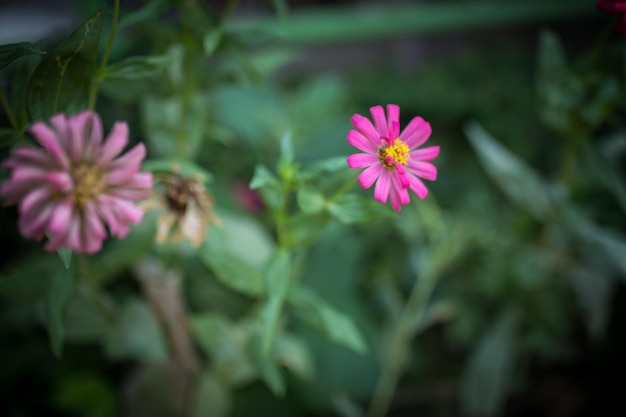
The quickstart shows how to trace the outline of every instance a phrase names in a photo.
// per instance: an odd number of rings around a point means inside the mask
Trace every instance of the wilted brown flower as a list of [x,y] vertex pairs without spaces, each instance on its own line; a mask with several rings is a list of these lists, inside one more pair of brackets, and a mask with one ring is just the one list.
[[157,221],[157,243],[163,243],[170,238],[177,242],[185,238],[195,247],[199,247],[202,243],[211,224],[219,225],[220,221],[213,211],[213,203],[212,198],[204,186],[202,180],[195,177],[183,177],[176,172],[170,173],[158,173],[154,175],[155,185],[155,190],[150,198],[141,205],[146,211],[153,210],[163,210]]

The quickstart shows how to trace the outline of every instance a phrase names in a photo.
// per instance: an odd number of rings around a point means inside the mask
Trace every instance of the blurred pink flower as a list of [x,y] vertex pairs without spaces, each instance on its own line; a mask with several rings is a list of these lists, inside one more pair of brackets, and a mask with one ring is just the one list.
[[101,118],[90,110],[72,116],[60,114],[51,117],[49,124],[39,121],[30,126],[30,132],[42,148],[20,147],[16,148],[2,166],[13,171],[11,177],[1,185],[0,194],[6,205],[19,204],[19,229],[23,236],[39,240],[47,233],[49,240],[45,247],[46,251],[55,251],[62,247],[81,253],[95,253],[101,249],[103,240],[107,237],[105,223],[111,234],[121,238],[125,237],[129,231],[129,223],[140,223],[144,211],[134,205],[133,201],[148,197],[152,186],[152,177],[150,173],[138,172],[146,151],[144,144],[139,144],[122,156],[116,158],[128,143],[128,125],[124,122],[116,122],[104,142]]
[[351,154],[347,159],[348,166],[353,169],[367,168],[358,176],[359,183],[364,188],[369,188],[376,182],[374,198],[385,205],[390,196],[392,209],[401,211],[401,206],[410,203],[409,188],[422,200],[428,195],[428,190],[420,178],[433,181],[437,178],[437,168],[429,162],[438,157],[440,150],[439,146],[416,149],[427,141],[431,133],[431,126],[420,117],[414,117],[404,130],[400,134],[399,116],[400,106],[389,104],[386,113],[381,106],[372,107],[370,111],[374,124],[367,118],[357,114],[352,117],[351,122],[356,129],[349,132],[347,138],[349,144],[366,153]]
[[598,0],[597,5],[598,9],[606,12],[616,14],[618,15],[618,19],[616,20],[614,28],[618,32],[624,37],[626,37],[626,0]]

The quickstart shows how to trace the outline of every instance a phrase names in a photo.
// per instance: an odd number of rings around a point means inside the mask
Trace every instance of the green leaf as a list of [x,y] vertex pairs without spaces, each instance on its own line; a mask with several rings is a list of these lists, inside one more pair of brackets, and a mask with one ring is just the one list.
[[11,146],[15,144],[20,140],[21,134],[10,128],[0,128],[0,148],[7,147]]
[[252,179],[250,183],[250,189],[260,191],[266,203],[271,207],[275,208],[280,204],[281,192],[281,184],[277,177],[263,165],[257,165]]
[[317,192],[314,188],[303,185],[298,190],[297,195],[297,199],[298,205],[302,212],[306,214],[313,214],[321,212],[324,208],[326,204],[325,198],[321,193]]
[[72,251],[66,248],[62,248],[57,251],[57,253],[62,261],[66,269],[69,269],[71,262],[72,255]]
[[289,293],[288,298],[289,303],[293,306],[295,312],[301,319],[319,330],[331,340],[337,343],[345,346],[361,354],[366,353],[368,349],[363,337],[351,318],[328,304],[323,299],[313,292],[303,287],[299,287],[294,289]]
[[223,35],[222,27],[218,26],[207,33],[203,38],[203,48],[204,52],[207,57],[213,55],[217,49],[222,39],[222,33]]
[[267,289],[267,298],[260,312],[262,324],[262,336],[261,347],[263,355],[268,355],[273,348],[275,339],[278,332],[283,306],[290,284],[290,257],[288,252],[284,249],[278,248],[268,263],[265,274]]
[[301,213],[292,216],[285,222],[284,233],[285,246],[290,247],[299,247],[308,245],[313,241],[325,230],[329,223],[329,216],[325,211],[312,215]]
[[171,64],[173,57],[170,55],[156,55],[152,56],[139,56],[129,57],[120,62],[107,66],[99,78],[104,81],[115,81],[138,80],[150,77],[164,72],[167,67]]
[[221,381],[234,388],[251,382],[257,375],[249,350],[249,333],[245,327],[235,324],[225,317],[217,313],[208,313],[192,317],[190,324],[193,336],[204,353],[210,356],[213,363],[214,372],[219,376]]
[[345,156],[339,157],[334,157],[326,159],[315,164],[309,168],[301,172],[300,176],[304,180],[315,180],[327,175],[328,173],[332,173],[340,171],[348,168]]
[[313,377],[315,370],[314,361],[306,344],[300,339],[291,335],[282,333],[276,342],[275,355],[277,360],[285,367],[293,373],[304,380],[308,380]]
[[605,333],[608,322],[611,304],[611,298],[617,281],[610,276],[606,275],[601,272],[597,272],[581,266],[575,266],[568,274],[581,308],[584,313],[583,317],[590,337],[597,342],[601,341]]
[[152,0],[147,2],[145,6],[133,12],[125,13],[123,15],[120,19],[118,25],[118,29],[122,29],[122,28],[149,20],[157,17],[167,9],[169,1],[167,0]]
[[370,198],[366,198],[353,194],[347,194],[331,200],[327,206],[328,211],[335,219],[344,224],[357,224],[370,222],[374,220],[392,217],[394,213],[388,206]]
[[269,355],[265,353],[263,348],[253,347],[253,353],[252,357],[262,379],[270,389],[274,395],[280,397],[284,396],[286,389],[286,384],[283,373],[281,371],[273,355]]
[[466,125],[464,130],[473,147],[484,169],[491,178],[514,203],[526,209],[537,218],[541,219],[553,210],[552,199],[549,188],[538,174],[499,143],[477,123],[473,122]]
[[467,362],[462,378],[460,398],[463,414],[481,416],[496,416],[502,409],[507,392],[510,387],[514,361],[514,351],[519,321],[519,314],[515,311],[505,311],[484,335]]
[[49,287],[48,282],[51,275],[67,273],[55,257],[50,255],[41,254],[41,255],[25,257],[17,262],[11,264],[10,267],[5,269],[0,277],[0,296],[13,299],[32,299],[43,295],[47,292]]
[[560,71],[567,69],[567,62],[563,46],[554,32],[545,30],[541,32],[538,53],[538,61],[539,67],[541,72]]
[[157,362],[167,360],[167,350],[163,334],[159,325],[155,319],[150,308],[143,300],[135,299],[130,299],[118,310],[118,314],[107,336],[105,348],[107,356],[114,359],[130,359],[145,362]]
[[282,136],[280,140],[280,154],[278,162],[278,170],[280,174],[283,179],[288,180],[292,178],[293,174],[293,164],[295,156],[293,143],[291,131],[287,130]]
[[73,293],[75,288],[75,275],[71,270],[64,274],[52,274],[48,283],[48,288],[46,300],[46,307],[49,335],[52,348],[56,357],[61,357],[62,346],[65,335],[64,318],[65,308]]
[[181,175],[182,177],[187,178],[192,177],[197,178],[206,184],[211,182],[213,177],[207,170],[191,161],[180,159],[152,159],[144,162],[142,165],[142,169],[155,173],[176,173]]
[[74,112],[86,108],[90,88],[96,65],[96,57],[102,24],[105,14],[105,7],[103,7],[86,20],[66,39],[50,52],[35,70],[29,83],[27,105],[33,120],[39,120],[46,119],[59,112]]
[[214,245],[204,244],[199,254],[202,262],[214,272],[219,281],[228,287],[238,292],[252,296],[259,296],[264,292],[265,284],[265,279],[262,273],[257,269],[247,264],[231,254],[220,249]]
[[46,52],[37,45],[32,43],[26,42],[19,43],[15,43],[11,44],[0,45],[0,69],[1,69],[7,66],[16,59],[23,56],[27,55],[36,54],[45,54]]
[[226,417],[231,415],[232,403],[231,393],[214,373],[209,371],[205,371],[201,375],[196,388],[193,409],[191,417]]

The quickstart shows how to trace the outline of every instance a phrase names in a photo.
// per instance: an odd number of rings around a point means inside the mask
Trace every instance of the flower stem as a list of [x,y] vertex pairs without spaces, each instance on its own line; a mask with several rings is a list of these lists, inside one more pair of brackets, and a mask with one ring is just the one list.
[[99,77],[102,73],[109,59],[113,43],[115,37],[116,31],[119,15],[119,10],[120,0],[114,0],[113,15],[111,29],[106,47],[98,70],[96,73],[97,77],[93,81],[92,87],[90,92],[88,104],[88,108],[92,110],[95,108],[96,99],[100,83]]
[[0,85],[0,101],[5,111],[11,125],[14,130],[19,131],[16,119],[11,107],[4,92],[4,90]]

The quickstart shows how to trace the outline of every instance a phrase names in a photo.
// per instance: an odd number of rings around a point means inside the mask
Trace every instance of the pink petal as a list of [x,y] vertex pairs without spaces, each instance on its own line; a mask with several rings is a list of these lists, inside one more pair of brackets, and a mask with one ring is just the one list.
[[5,180],[0,189],[0,196],[5,200],[4,204],[5,206],[17,203],[26,194],[33,188],[33,184],[24,183],[19,181]]
[[362,188],[366,189],[372,186],[376,180],[381,175],[383,168],[381,164],[376,164],[366,169],[359,175],[358,180]]
[[351,122],[356,129],[371,141],[375,148],[379,147],[381,143],[380,135],[374,127],[369,119],[357,114],[356,114],[351,118]]
[[153,181],[152,174],[147,172],[139,172],[134,175],[129,182],[125,184],[128,188],[141,189],[144,191],[150,192],[153,185]]
[[48,226],[49,231],[54,234],[60,234],[68,228],[70,222],[74,212],[73,207],[72,201],[68,198],[61,201],[56,204],[54,212],[51,215],[50,222]]
[[97,201],[98,203],[96,207],[96,210],[99,216],[105,221],[109,228],[111,234],[120,237],[125,237],[124,230],[125,225],[118,219],[114,212],[109,198],[104,196],[100,196]]
[[432,164],[428,162],[414,161],[410,161],[408,167],[407,166],[408,171],[417,176],[428,180],[432,181],[436,180],[437,176],[437,168]]
[[377,156],[370,154],[354,154],[347,157],[347,162],[348,166],[352,169],[356,169],[365,168],[375,164],[379,164],[381,162]]
[[85,204],[83,216],[83,227],[88,231],[86,232],[91,238],[101,240],[106,238],[107,234],[104,226],[101,220],[93,203],[91,202]]
[[84,111],[68,119],[68,151],[74,161],[77,161],[83,159],[84,153],[84,146],[87,141],[87,129],[91,119],[92,113],[89,111]]
[[71,190],[74,186],[72,177],[66,172],[52,172],[45,175],[44,181],[48,184],[53,186],[57,190],[61,192],[67,192]]
[[374,121],[375,128],[377,131],[379,136],[386,136],[388,131],[386,117],[383,109],[381,105],[375,106],[370,108],[370,113]]
[[68,118],[64,113],[60,113],[51,117],[50,122],[58,142],[63,149],[67,152],[68,141],[70,132],[69,131]]
[[410,197],[407,189],[409,185],[405,186],[405,181],[408,182],[408,175],[399,175],[398,171],[394,171],[392,175],[392,187],[397,191],[400,198],[400,204],[406,204],[410,203]]
[[433,147],[428,147],[415,150],[410,153],[410,160],[417,160],[427,162],[431,161],[439,155],[440,151],[440,146],[431,146]]
[[33,190],[24,197],[21,201],[19,205],[19,210],[21,215],[27,215],[32,211],[38,207],[36,206],[41,206],[43,202],[50,198],[53,192],[54,191],[47,187],[41,187]]
[[[398,106],[394,104],[388,104],[387,107],[387,130],[390,130],[394,128],[394,123],[396,123],[399,127],[399,116],[400,110],[399,106]],[[392,138],[390,139],[394,139],[396,138]]]
[[138,171],[142,162],[146,155],[146,149],[144,144],[140,143],[135,146],[130,150],[120,157],[115,160],[111,165],[111,169],[118,169],[124,167],[133,167]]
[[430,136],[432,130],[430,124],[426,122],[420,117],[414,117],[411,121],[405,128],[400,135],[400,139],[411,149],[417,148],[418,147],[427,141]]
[[[377,154],[378,150],[377,146],[370,140],[365,136],[359,132],[354,130],[350,130],[347,136],[347,140],[351,145],[364,152],[371,154]],[[377,143],[380,144],[380,138]]]
[[132,201],[145,199],[149,197],[151,193],[151,189],[143,189],[121,188],[114,188],[108,192],[108,195],[117,198],[128,200],[132,200]]
[[113,160],[123,149],[128,144],[128,125],[124,122],[116,122],[113,126],[109,134],[102,147],[102,150],[98,160],[99,164],[107,164]]
[[423,200],[428,194],[428,190],[422,181],[417,177],[409,173],[407,177],[409,180],[410,186],[409,186],[412,191],[421,199]]
[[374,194],[374,199],[384,204],[387,202],[390,193],[391,187],[391,176],[389,171],[383,170],[376,183]]
[[43,182],[46,172],[42,170],[35,167],[27,166],[19,166],[21,167],[15,168],[12,174],[11,180],[22,183],[33,182]]
[[65,169],[69,169],[69,164],[68,157],[59,142],[57,137],[51,128],[41,122],[37,122],[30,127],[29,131],[41,145],[45,148],[55,161],[58,164]]
[[67,247],[78,253],[86,253],[86,248],[82,241],[81,236],[81,220],[79,216],[75,216],[70,219],[70,223],[68,229],[67,237],[63,246]]
[[31,211],[26,215],[21,215],[18,221],[18,224],[20,232],[23,236],[39,240],[44,236],[50,217],[50,216],[54,209],[54,204],[41,204]]
[[41,149],[37,149],[28,147],[20,147],[13,150],[11,157],[2,164],[3,168],[12,169],[25,165],[33,165],[42,169],[49,169],[52,165],[52,161],[50,157],[44,153]]
[[99,153],[101,148],[103,136],[103,129],[101,120],[98,114],[90,112],[90,117],[89,122],[86,126],[89,132],[88,138],[88,142],[85,147],[85,158],[92,160],[95,160]]

